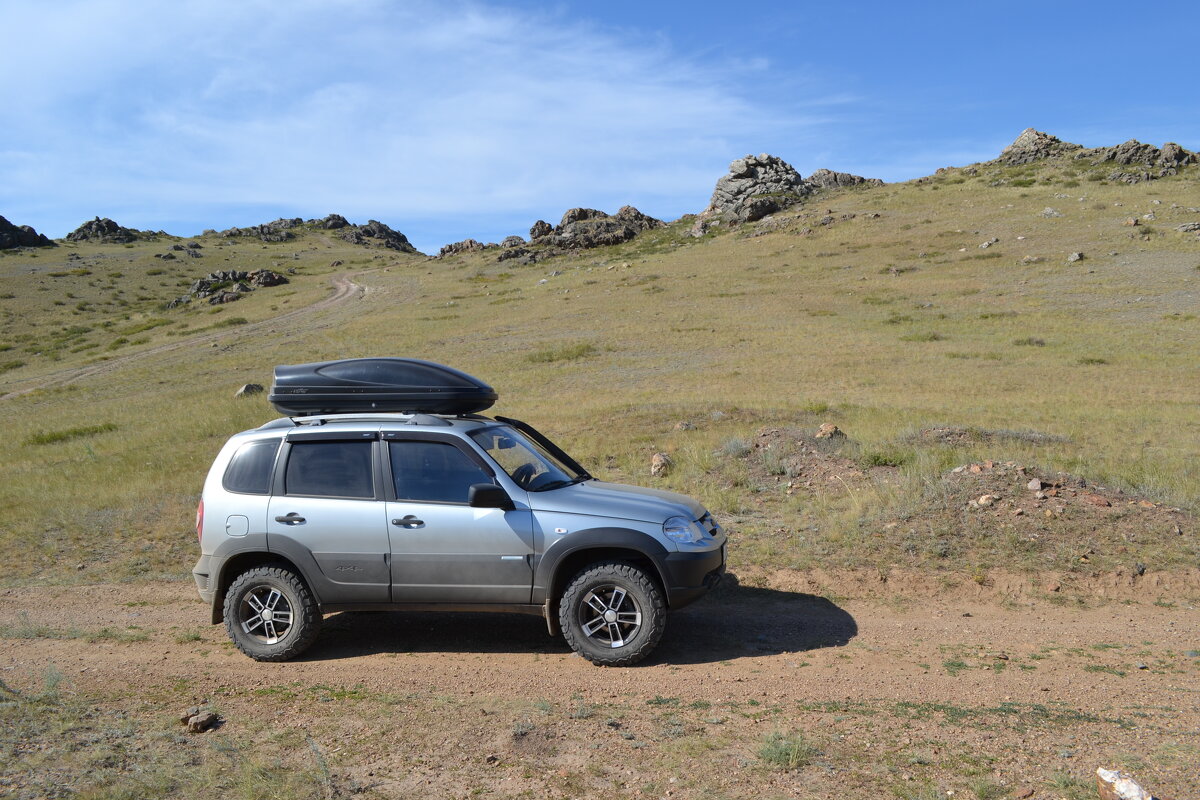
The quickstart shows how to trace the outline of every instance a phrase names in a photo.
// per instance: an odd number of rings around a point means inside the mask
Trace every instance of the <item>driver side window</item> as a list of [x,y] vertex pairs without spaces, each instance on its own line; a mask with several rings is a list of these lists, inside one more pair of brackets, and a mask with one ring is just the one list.
[[469,457],[455,446],[444,442],[426,441],[390,441],[389,455],[396,496],[401,501],[436,502],[467,504],[469,486],[476,483],[494,483],[493,479]]

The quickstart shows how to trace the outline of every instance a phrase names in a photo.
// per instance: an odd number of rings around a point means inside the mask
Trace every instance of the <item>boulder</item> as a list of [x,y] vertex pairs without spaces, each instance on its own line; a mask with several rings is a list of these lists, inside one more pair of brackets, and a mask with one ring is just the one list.
[[254,383],[247,383],[238,389],[234,396],[237,398],[241,398],[260,394],[264,391],[264,387],[262,385]]
[[501,241],[500,246],[504,248],[509,248],[520,247],[525,244],[525,240],[518,235],[511,235],[506,237]]
[[650,469],[651,476],[656,477],[664,477],[669,474],[673,466],[673,461],[667,453],[663,452],[657,452],[652,455]]
[[261,269],[249,272],[238,270],[229,270],[214,272],[193,282],[188,293],[170,302],[167,308],[173,308],[188,304],[193,300],[208,298],[209,304],[216,305],[236,301],[244,294],[259,288],[281,285],[289,282],[285,275],[269,270]]
[[121,226],[109,218],[103,218],[96,217],[91,221],[85,222],[66,236],[67,241],[82,242],[109,243],[127,243],[135,241],[138,237],[138,231]]
[[1099,767],[1096,771],[1097,781],[1097,788],[1100,800],[1154,800],[1151,794],[1147,791],[1134,779],[1125,773],[1118,770],[1109,770]]
[[537,220],[530,230],[530,241],[536,240],[550,235],[554,232],[554,228],[550,224],[543,220]]
[[1012,165],[1028,164],[1043,159],[1083,149],[1080,145],[1064,142],[1057,137],[1028,127],[1008,146],[1003,150],[997,160],[1003,164]]
[[833,171],[821,168],[817,170],[805,179],[807,183],[822,189],[832,189],[844,187],[861,185],[880,186],[885,185],[881,179],[867,178],[853,174]]
[[39,234],[30,226],[26,225],[18,226],[10,222],[0,215],[0,249],[9,249],[19,247],[49,247],[56,246],[56,243],[43,234]]
[[817,188],[805,180],[790,164],[775,156],[761,154],[757,156],[748,155],[732,162],[728,173],[718,180],[708,207],[698,217],[697,226],[703,227],[705,222],[718,219],[733,223],[751,222],[800,202]]
[[815,439],[828,439],[834,441],[844,441],[847,437],[845,433],[837,426],[831,423],[823,423],[814,436]]

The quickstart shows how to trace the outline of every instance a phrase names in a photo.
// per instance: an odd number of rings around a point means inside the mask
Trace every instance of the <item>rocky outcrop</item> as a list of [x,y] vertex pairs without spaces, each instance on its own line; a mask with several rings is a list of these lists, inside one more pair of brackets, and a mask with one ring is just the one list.
[[320,220],[313,221],[314,227],[326,230],[342,229],[351,225],[346,218],[338,214],[331,214]]
[[1131,169],[1116,169],[1107,176],[1111,182],[1137,183],[1177,174],[1180,168],[1197,162],[1197,155],[1172,142],[1165,143],[1161,149],[1132,139],[1113,147],[1084,150],[1075,156],[1079,159],[1086,159],[1094,166],[1110,163]]
[[139,235],[139,231],[121,226],[109,218],[102,218],[96,217],[91,221],[85,222],[73,231],[67,234],[66,240],[76,242],[111,243],[127,243],[135,241]]
[[884,185],[884,180],[873,178],[867,178],[853,174],[833,171],[826,169],[818,169],[805,179],[808,184],[823,189],[832,189],[859,185],[880,186]]
[[817,187],[807,182],[790,164],[775,156],[761,154],[757,156],[748,155],[732,162],[728,173],[718,180],[708,207],[698,216],[691,230],[693,236],[701,236],[712,226],[723,222],[729,224],[752,222],[802,202],[805,197],[816,191]]
[[0,250],[21,247],[47,247],[56,246],[55,242],[44,235],[37,233],[35,229],[27,225],[17,226],[0,215]]
[[483,250],[489,247],[495,247],[495,245],[486,245],[472,238],[468,238],[461,241],[445,245],[439,250],[438,257],[442,257]]
[[500,243],[500,247],[505,248],[511,248],[520,247],[525,244],[525,240],[518,235],[511,235],[504,238]]
[[1002,152],[996,161],[1008,165],[1023,165],[1054,156],[1070,153],[1082,149],[1080,145],[1066,142],[1052,135],[1028,127],[1007,147]]
[[282,218],[272,222],[246,228],[234,227],[221,231],[219,235],[226,238],[247,237],[255,237],[265,242],[279,242],[286,241],[296,238],[291,229],[303,224],[303,220],[299,218],[286,219]]
[[377,244],[386,248],[406,253],[414,253],[418,252],[403,233],[396,231],[385,224],[376,220],[369,220],[365,226],[347,225],[341,234],[342,239],[354,244],[364,245]]
[[253,271],[230,270],[214,272],[193,282],[188,293],[169,303],[167,308],[173,308],[190,303],[197,299],[207,299],[210,305],[216,305],[236,301],[244,294],[259,288],[281,285],[289,282],[285,275],[269,270],[262,269]]
[[570,250],[585,249],[618,244],[628,241],[644,231],[662,227],[666,223],[643,213],[631,206],[625,206],[612,215],[600,210],[585,208],[571,208],[564,214],[559,224],[552,228],[544,221],[538,220],[530,230],[530,242]]

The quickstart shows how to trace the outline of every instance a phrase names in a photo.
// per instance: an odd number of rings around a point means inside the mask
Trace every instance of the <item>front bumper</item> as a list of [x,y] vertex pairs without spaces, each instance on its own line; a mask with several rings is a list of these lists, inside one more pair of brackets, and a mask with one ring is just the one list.
[[725,543],[718,549],[699,552],[681,552],[669,553],[664,560],[668,606],[673,610],[684,607],[698,599],[719,583],[726,570]]

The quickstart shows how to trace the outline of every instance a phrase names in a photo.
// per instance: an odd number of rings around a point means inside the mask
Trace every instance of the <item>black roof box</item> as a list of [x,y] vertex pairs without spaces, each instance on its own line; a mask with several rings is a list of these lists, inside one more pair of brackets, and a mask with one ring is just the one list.
[[417,359],[381,357],[350,359],[275,367],[273,384],[268,399],[279,412],[292,416],[339,413],[382,412],[425,413],[454,415],[475,413],[491,407],[497,399],[497,393],[492,387],[465,373],[447,366]]

